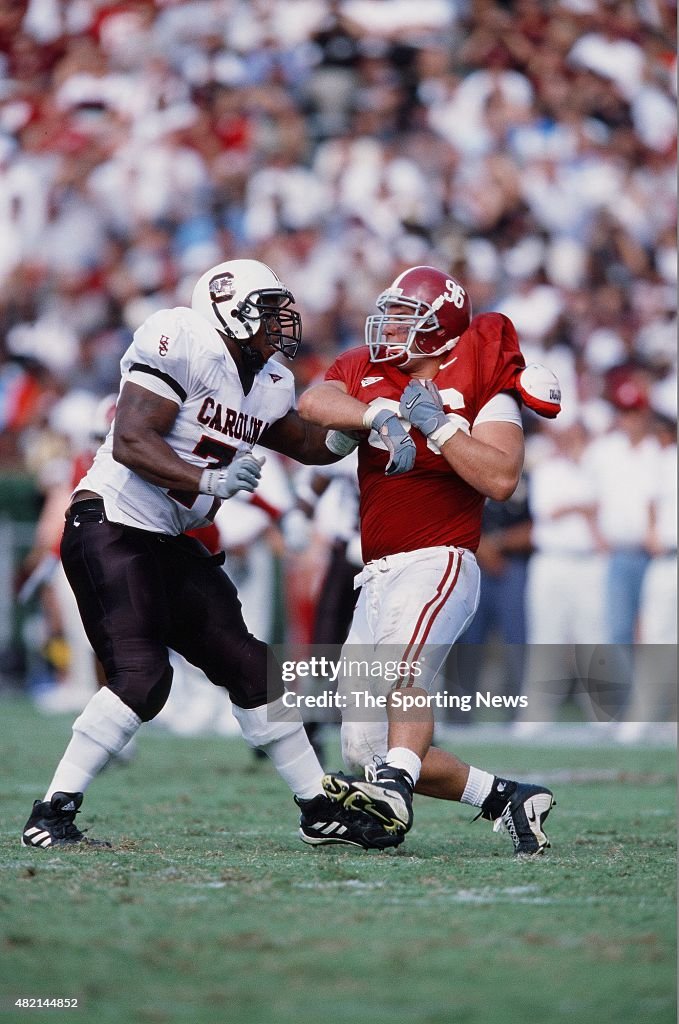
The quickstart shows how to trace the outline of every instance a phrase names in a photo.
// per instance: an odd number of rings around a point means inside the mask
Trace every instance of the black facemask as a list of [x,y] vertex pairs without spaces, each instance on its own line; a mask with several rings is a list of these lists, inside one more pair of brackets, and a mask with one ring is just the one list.
[[291,308],[294,298],[289,291],[278,289],[263,289],[258,292],[250,293],[243,302],[239,303],[238,310],[244,322],[259,317],[263,325],[267,342],[291,360],[295,357],[301,341],[301,318],[299,312]]

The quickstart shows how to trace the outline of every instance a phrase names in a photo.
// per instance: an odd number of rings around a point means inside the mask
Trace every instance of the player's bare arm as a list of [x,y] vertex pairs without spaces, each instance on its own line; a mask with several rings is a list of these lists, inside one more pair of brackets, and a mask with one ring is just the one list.
[[324,381],[308,389],[299,399],[298,410],[301,417],[327,428],[342,430],[358,430],[365,431],[363,420],[369,406],[348,394],[346,387],[341,381]]
[[515,491],[522,471],[524,455],[524,442],[522,429],[511,422],[485,422],[473,428],[469,436],[459,429],[441,447],[441,453],[453,470],[468,483],[485,496],[500,501],[507,500]]
[[353,437],[367,436],[366,432],[369,427],[379,434],[389,456],[384,471],[387,477],[411,471],[415,463],[416,449],[414,442],[405,429],[397,414],[388,409],[368,405],[349,395],[343,382],[331,380],[316,386],[302,396],[300,403],[301,415],[339,432],[347,432]]
[[178,456],[174,450],[164,439],[171,429],[180,408],[175,402],[156,395],[147,389],[128,381],[124,385],[116,409],[113,449],[113,458],[156,486],[198,492],[202,469],[190,465]]
[[308,465],[318,465],[332,463],[338,461],[339,456],[330,451],[326,445],[327,432],[325,428],[302,418],[296,410],[290,410],[286,415],[274,423],[263,432],[259,439],[259,444]]

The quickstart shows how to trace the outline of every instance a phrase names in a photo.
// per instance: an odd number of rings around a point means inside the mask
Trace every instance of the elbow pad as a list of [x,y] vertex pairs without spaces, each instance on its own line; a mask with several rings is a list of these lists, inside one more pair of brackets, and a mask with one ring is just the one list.
[[544,365],[535,363],[528,365],[518,373],[514,380],[514,386],[523,403],[529,408],[538,414],[549,419],[555,418],[561,410],[561,389],[558,379],[555,374]]

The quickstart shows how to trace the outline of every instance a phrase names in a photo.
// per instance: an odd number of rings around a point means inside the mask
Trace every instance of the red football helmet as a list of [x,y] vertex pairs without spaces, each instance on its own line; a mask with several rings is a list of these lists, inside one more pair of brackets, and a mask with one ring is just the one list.
[[[371,362],[391,362],[402,363],[411,358],[422,358],[442,355],[453,348],[469,325],[471,318],[471,302],[465,289],[457,280],[433,267],[417,266],[402,272],[378,298],[376,304],[381,313],[367,316],[364,338],[370,350]],[[413,311],[392,313],[389,309],[393,305]]]

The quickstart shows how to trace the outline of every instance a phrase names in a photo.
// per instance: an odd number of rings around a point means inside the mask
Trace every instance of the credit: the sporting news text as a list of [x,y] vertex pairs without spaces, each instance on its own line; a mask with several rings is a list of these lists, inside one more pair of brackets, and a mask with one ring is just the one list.
[[[441,691],[434,693],[410,692],[423,674],[423,665],[417,661],[376,660],[340,658],[335,660],[324,656],[313,656],[308,659],[286,660],[281,664],[281,678],[284,683],[291,684],[301,680],[317,680],[323,683],[336,684],[341,677],[344,691],[340,693],[326,687],[317,693],[286,691],[282,699],[285,707],[310,710],[332,708],[344,709],[351,708],[369,710],[390,707],[407,711],[417,708],[455,709],[464,712],[476,709],[527,708],[528,702],[526,695],[501,695],[481,691],[460,694]],[[364,685],[381,680],[395,685],[389,695],[374,693]],[[357,682],[357,690],[346,690],[346,680],[354,678]],[[399,690],[398,684],[409,683]]]
[[464,712],[482,708],[528,708],[528,698],[524,695],[496,695],[489,692],[478,691],[473,694],[453,694],[443,691],[435,694],[411,693],[406,690],[396,690],[388,695],[373,694],[366,690],[351,691],[347,694],[339,694],[333,691],[325,690],[318,694],[299,694],[287,690],[283,695],[282,700],[285,707],[311,710],[321,708],[340,708],[373,709],[391,707],[406,711],[414,709],[433,708],[453,708]]

